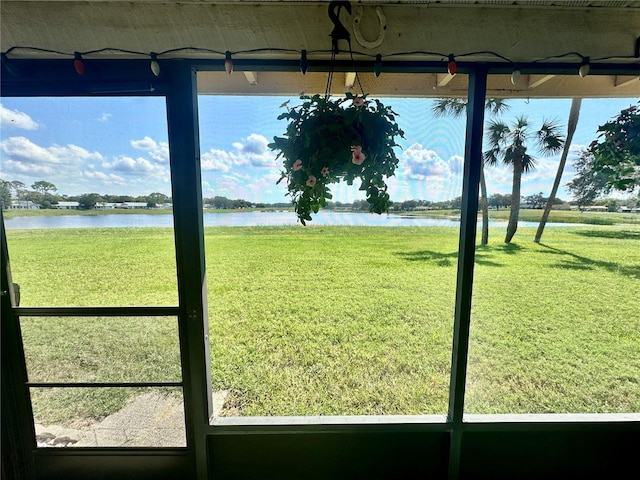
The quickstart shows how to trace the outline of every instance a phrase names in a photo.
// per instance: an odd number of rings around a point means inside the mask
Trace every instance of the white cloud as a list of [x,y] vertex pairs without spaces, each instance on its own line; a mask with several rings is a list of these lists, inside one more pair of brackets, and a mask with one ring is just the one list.
[[228,172],[233,164],[234,163],[230,153],[224,150],[213,149],[201,155],[201,169],[205,171],[215,171]]
[[72,144],[65,146],[53,145],[49,147],[41,147],[25,137],[20,136],[18,137],[11,137],[0,142],[0,153],[14,161],[29,164],[59,164],[63,165],[74,164],[87,160],[102,160],[103,158],[99,152],[91,152],[81,147]]
[[[10,173],[16,175],[37,175],[37,176],[54,174],[58,171],[56,167],[50,164],[28,163],[6,159],[8,160],[2,159],[2,165],[3,175]],[[28,183],[28,181],[24,183]]]
[[127,156],[123,156],[114,159],[110,162],[107,161],[102,163],[102,168],[109,169],[128,175],[145,175],[160,178],[169,177],[169,171],[162,166],[156,165],[144,158],[139,157],[135,159]]
[[427,149],[418,143],[414,143],[404,151],[401,156],[400,168],[402,168],[404,177],[411,180],[416,180],[420,181],[440,177],[449,178],[461,175],[463,168],[463,158],[457,155],[453,156],[447,160],[443,160],[435,151]]
[[251,165],[255,167],[266,167],[271,168],[276,166],[275,153],[268,149],[268,140],[263,136],[258,134],[252,133],[247,138],[240,142],[233,143],[233,147],[235,148],[236,152],[230,152],[234,165]]
[[0,141],[0,158],[3,176],[29,184],[37,180],[44,179],[57,185],[60,192],[71,194],[85,193],[89,191],[97,191],[128,194],[141,191],[164,191],[171,181],[167,162],[168,150],[166,143],[156,142],[148,137],[130,142],[132,146],[148,153],[148,158],[123,155],[106,158],[99,152],[88,150],[82,147],[71,144],[44,147],[23,136],[14,136]]
[[100,117],[98,117],[97,121],[103,123],[107,122],[112,116],[112,114],[108,113],[104,112],[106,113],[102,113]]
[[125,185],[126,183],[123,177],[113,174],[108,174],[103,172],[97,171],[86,171],[82,174],[88,179],[101,181],[104,185],[114,185],[112,184],[121,185]]
[[268,149],[268,141],[264,136],[253,133],[241,142],[233,142],[233,150],[211,149],[207,152],[203,153],[201,157],[201,167],[203,171],[211,171],[228,172],[235,166],[263,168],[274,168],[278,165],[275,159],[275,153]]
[[146,135],[143,139],[131,141],[131,146],[136,149],[146,152],[154,161],[161,163],[168,163],[169,159],[169,147],[167,142],[157,142]]
[[268,148],[268,140],[263,136],[259,134],[252,133],[242,142],[237,142],[233,144],[234,148],[242,152],[247,153],[253,154],[260,155],[266,152]]
[[11,110],[6,108],[0,103],[0,126],[5,127],[13,127],[28,130],[35,130],[40,126],[28,114],[15,110]]

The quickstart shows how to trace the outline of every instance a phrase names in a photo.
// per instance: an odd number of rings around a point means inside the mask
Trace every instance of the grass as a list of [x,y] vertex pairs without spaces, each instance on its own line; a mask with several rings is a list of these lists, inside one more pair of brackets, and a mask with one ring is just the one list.
[[[548,223],[555,223],[589,224],[596,225],[624,225],[629,224],[640,225],[640,214],[609,212],[585,212],[565,210],[552,210],[549,216]],[[439,218],[443,216],[460,216],[460,210],[431,210],[429,211],[406,212],[406,214],[414,216],[423,216]],[[534,222],[539,222],[544,211],[540,209],[520,209],[519,221]],[[508,221],[509,215],[509,208],[500,210],[489,210],[489,217],[490,221]],[[477,215],[480,221],[481,216]]]
[[114,215],[116,214],[129,215],[134,214],[153,215],[172,214],[172,209],[127,209],[120,208],[116,209],[93,209],[89,210],[61,209],[47,209],[25,210],[3,210],[3,216],[8,219],[19,217],[59,216],[76,216],[80,215],[89,216]]
[[[261,415],[422,414],[447,412],[457,258],[457,229],[428,227],[217,227],[205,229],[213,389],[230,389],[225,415]],[[640,412],[640,230],[639,226],[549,227],[540,246],[532,242],[535,229],[521,228],[510,246],[502,243],[503,229],[491,229],[491,244],[477,249],[466,407],[469,413]],[[21,283],[22,305],[175,305],[177,301],[173,240],[168,229],[100,229],[92,230],[9,230],[8,237],[14,281]],[[176,380],[179,376],[175,319],[22,319],[30,374],[40,381]],[[92,391],[92,398],[79,391],[72,397],[34,392],[35,417],[42,422],[104,416],[120,407],[131,392]]]

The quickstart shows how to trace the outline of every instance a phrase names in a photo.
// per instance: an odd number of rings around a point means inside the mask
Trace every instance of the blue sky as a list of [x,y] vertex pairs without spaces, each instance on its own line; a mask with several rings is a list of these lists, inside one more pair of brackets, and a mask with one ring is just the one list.
[[[88,98],[2,98],[0,105],[0,179],[21,181],[28,186],[39,180],[52,181],[58,188],[58,193],[70,195],[85,193],[145,195],[155,191],[170,195],[168,143],[165,105],[164,98],[136,97]],[[287,122],[275,120],[286,97],[201,96],[199,100],[200,133],[203,191],[204,197],[221,196],[268,203],[287,201],[284,184],[276,185],[280,170],[275,154],[266,147],[275,135],[282,135]],[[446,200],[461,194],[465,119],[435,118],[431,113],[432,99],[393,98],[381,100],[398,112],[397,121],[407,134],[398,153],[400,164],[395,176],[389,182],[392,201],[401,201],[409,199]],[[596,136],[596,128],[638,100],[631,99],[585,99],[562,185],[573,177],[572,160],[581,147],[588,145]],[[565,130],[571,99],[541,100],[510,100],[511,108],[501,118],[507,122],[519,115],[526,115],[536,127],[545,118],[557,119]],[[522,187],[523,196],[541,192],[548,194],[554,179],[559,156],[538,159],[538,169],[524,177]],[[489,194],[510,192],[511,172],[507,167],[496,167],[486,171]],[[333,188],[334,200],[347,202],[362,198],[356,187],[338,185]],[[562,187],[559,196],[565,200],[571,197]],[[293,97],[289,105],[295,105],[300,101]]]

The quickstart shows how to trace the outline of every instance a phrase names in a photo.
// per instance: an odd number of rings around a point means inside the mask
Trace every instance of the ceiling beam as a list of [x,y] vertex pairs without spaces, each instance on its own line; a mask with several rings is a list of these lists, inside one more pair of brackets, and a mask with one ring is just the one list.
[[355,83],[356,77],[356,73],[354,72],[346,72],[345,75],[345,87],[348,89],[352,89]]
[[442,87],[447,86],[454,77],[454,76],[447,73],[448,74],[436,74],[436,82],[438,87]]
[[530,75],[529,78],[528,87],[532,89],[538,87],[542,85],[550,80],[556,76],[554,75]]
[[640,77],[634,76],[621,76],[617,75],[619,76],[615,76],[615,80],[614,83],[615,87],[623,87],[631,84],[639,80],[640,80]]
[[258,85],[258,72],[243,71],[244,75],[245,75],[246,79],[250,85]]

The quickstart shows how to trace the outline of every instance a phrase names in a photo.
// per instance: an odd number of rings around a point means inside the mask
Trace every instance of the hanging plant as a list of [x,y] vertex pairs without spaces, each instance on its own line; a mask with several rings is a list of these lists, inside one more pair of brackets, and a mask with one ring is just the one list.
[[390,107],[386,107],[378,100],[369,101],[365,96],[356,96],[347,91],[344,98],[332,99],[325,95],[301,96],[302,105],[289,109],[277,118],[290,120],[284,137],[274,137],[274,142],[269,144],[270,149],[279,151],[277,158],[283,157],[284,169],[278,183],[286,179],[293,206],[301,223],[312,220],[311,213],[317,213],[332,197],[329,184],[345,181],[351,186],[356,178],[361,180],[360,190],[365,191],[370,212],[380,213],[386,212],[391,204],[385,179],[394,175],[398,162],[394,149],[398,145],[394,139],[399,136],[404,138],[404,134],[395,121],[396,114]]

